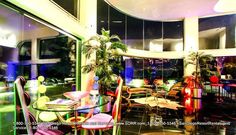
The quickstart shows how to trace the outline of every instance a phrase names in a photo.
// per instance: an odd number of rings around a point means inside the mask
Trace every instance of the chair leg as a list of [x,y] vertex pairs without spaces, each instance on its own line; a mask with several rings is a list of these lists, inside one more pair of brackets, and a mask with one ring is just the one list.
[[90,131],[92,135],[95,135],[95,131],[93,130],[88,130]]
[[102,135],[102,130],[99,130],[99,135]]

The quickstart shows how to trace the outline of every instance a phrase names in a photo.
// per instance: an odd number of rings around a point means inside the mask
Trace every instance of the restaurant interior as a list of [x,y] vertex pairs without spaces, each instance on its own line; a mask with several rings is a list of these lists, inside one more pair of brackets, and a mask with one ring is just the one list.
[[146,0],[142,1],[110,0],[45,0],[41,1],[33,0],[2,0],[0,4],[0,135],[75,135],[79,134],[92,135],[181,135],[236,135],[236,0],[215,0],[207,1],[183,0],[179,1],[171,0]]

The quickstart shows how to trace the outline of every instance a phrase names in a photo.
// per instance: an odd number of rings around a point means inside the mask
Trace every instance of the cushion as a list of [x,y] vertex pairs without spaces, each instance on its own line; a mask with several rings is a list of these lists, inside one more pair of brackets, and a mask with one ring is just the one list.
[[90,130],[97,129],[105,129],[113,127],[114,119],[113,121],[112,116],[104,113],[101,113],[97,114],[88,119],[85,123],[82,124],[82,128],[87,129],[92,129]]

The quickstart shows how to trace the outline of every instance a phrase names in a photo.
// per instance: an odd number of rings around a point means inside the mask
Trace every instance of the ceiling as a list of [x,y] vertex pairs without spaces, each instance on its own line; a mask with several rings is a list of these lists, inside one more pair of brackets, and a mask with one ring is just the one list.
[[129,0],[127,3],[127,0],[105,0],[106,2],[118,10],[124,13],[134,17],[147,20],[164,21],[171,21],[182,20],[187,17],[191,17],[198,16],[199,18],[213,16],[225,14],[236,13],[236,0]]

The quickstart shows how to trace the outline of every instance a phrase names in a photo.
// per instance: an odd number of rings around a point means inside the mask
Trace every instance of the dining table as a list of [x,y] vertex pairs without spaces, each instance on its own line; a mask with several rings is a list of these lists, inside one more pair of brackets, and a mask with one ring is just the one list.
[[[71,125],[74,129],[75,135],[77,134],[78,127],[86,120],[86,117],[82,116],[78,116],[78,112],[84,110],[89,110],[89,112],[93,111],[95,108],[99,108],[109,103],[109,101],[103,102],[104,103],[99,103],[98,101],[93,98],[90,96],[95,94],[95,91],[89,92],[77,91],[73,91],[71,92],[67,92],[63,94],[65,98],[50,98],[49,96],[49,99],[43,101],[39,98],[33,102],[32,107],[34,109],[37,111],[42,112],[55,113],[55,114],[57,118],[57,122],[53,122],[51,123],[55,125],[62,124]],[[66,119],[65,120],[63,116],[64,114],[68,114],[71,115],[70,118]],[[70,120],[72,121],[67,121]]]

